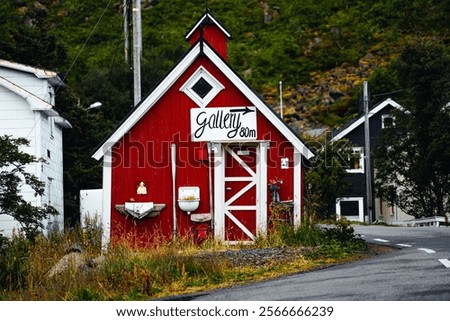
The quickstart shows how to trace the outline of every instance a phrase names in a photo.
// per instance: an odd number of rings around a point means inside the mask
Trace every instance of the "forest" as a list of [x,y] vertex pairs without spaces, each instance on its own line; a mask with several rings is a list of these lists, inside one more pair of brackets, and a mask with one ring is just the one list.
[[[375,1],[353,0],[275,0],[271,1],[249,0],[208,0],[207,5],[212,14],[234,36],[229,42],[229,63],[275,110],[279,109],[279,81],[283,83],[284,120],[300,135],[305,137],[308,130],[320,128],[335,128],[353,118],[359,111],[362,81],[369,81],[372,105],[388,97],[401,101],[405,93],[392,66],[405,46],[427,40],[445,46],[449,44],[449,31],[450,3],[445,0],[379,0]],[[65,190],[66,216],[75,220],[77,216],[79,189],[101,187],[101,164],[90,158],[91,152],[132,108],[132,70],[125,58],[123,1],[101,0],[3,0],[0,4],[0,58],[58,72],[65,83],[64,87],[58,88],[56,108],[72,123],[73,129],[65,132],[64,146]],[[146,96],[189,47],[183,36],[205,11],[206,0],[141,0],[143,45],[142,70],[142,97]],[[94,102],[102,102],[102,108],[87,109]]]

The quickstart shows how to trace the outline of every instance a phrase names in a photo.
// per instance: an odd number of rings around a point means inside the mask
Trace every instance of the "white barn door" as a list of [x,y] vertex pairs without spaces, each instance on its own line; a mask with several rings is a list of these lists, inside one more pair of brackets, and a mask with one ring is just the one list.
[[267,151],[264,145],[252,143],[254,144],[227,144],[221,146],[221,168],[216,168],[215,183],[216,188],[215,219],[215,235],[227,243],[244,242],[253,242],[259,234],[267,234],[267,212],[266,155]]

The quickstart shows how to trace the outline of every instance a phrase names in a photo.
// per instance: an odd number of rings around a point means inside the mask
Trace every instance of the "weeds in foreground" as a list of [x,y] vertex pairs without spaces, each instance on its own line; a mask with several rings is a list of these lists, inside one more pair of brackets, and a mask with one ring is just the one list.
[[[39,237],[32,243],[20,237],[16,237],[11,240],[2,239],[0,245],[0,286],[2,290],[0,299],[7,300],[141,300],[185,292],[190,292],[273,276],[281,270],[285,272],[298,272],[325,261],[330,262],[344,259],[363,250],[366,244],[354,234],[351,225],[345,221],[339,221],[334,227],[325,228],[302,226],[296,229],[287,225],[276,226],[267,238],[260,238],[251,246],[256,248],[271,247],[306,247],[311,249],[306,256],[301,257],[289,264],[274,262],[267,267],[243,266],[238,267],[231,265],[227,259],[215,254],[227,249],[224,245],[210,240],[205,242],[200,246],[194,245],[191,239],[179,239],[173,243],[160,244],[156,247],[145,249],[138,249],[125,243],[114,246],[105,254],[101,254],[98,240],[92,240],[100,234],[80,230],[63,235],[55,235],[49,238]],[[82,257],[83,263],[78,265],[74,262],[52,278],[48,276],[48,272],[67,252],[67,247],[75,243],[81,245],[86,253],[77,253],[77,257]]]

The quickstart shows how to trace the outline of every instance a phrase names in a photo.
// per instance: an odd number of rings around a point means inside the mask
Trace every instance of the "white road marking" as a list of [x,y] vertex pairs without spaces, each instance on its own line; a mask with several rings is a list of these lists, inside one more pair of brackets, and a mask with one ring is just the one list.
[[378,238],[376,238],[372,240],[379,242],[388,243],[391,241],[387,240]]
[[419,248],[417,249],[425,252],[429,254],[432,254],[437,252],[431,249],[423,248]]
[[439,262],[443,264],[446,268],[450,268],[450,260],[446,259],[438,259]]
[[409,244],[397,243],[399,244],[395,244],[400,247],[404,247],[409,248],[413,246]]

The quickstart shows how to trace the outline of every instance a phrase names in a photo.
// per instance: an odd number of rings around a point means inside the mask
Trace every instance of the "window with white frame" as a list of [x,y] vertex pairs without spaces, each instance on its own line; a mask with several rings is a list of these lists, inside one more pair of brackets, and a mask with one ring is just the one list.
[[53,180],[55,180],[51,177],[48,177],[47,180],[47,188],[46,192],[47,196],[48,205],[52,205],[53,192],[52,190]]
[[349,167],[346,172],[353,173],[364,173],[364,151],[362,147],[353,147],[352,149],[352,153],[349,158]]
[[49,130],[50,134],[50,138],[53,139],[54,139],[54,128],[55,124],[54,119],[53,117],[48,117]]
[[224,89],[224,86],[214,77],[202,66],[200,66],[180,89],[183,92],[187,95],[200,107],[206,107],[209,102],[222,90]]
[[342,198],[337,200],[336,205],[336,213],[338,217],[345,217],[350,220],[352,220],[364,222],[364,208],[363,197],[348,197]]
[[382,128],[390,128],[395,126],[395,117],[393,115],[389,114],[384,114],[380,117],[382,117]]

